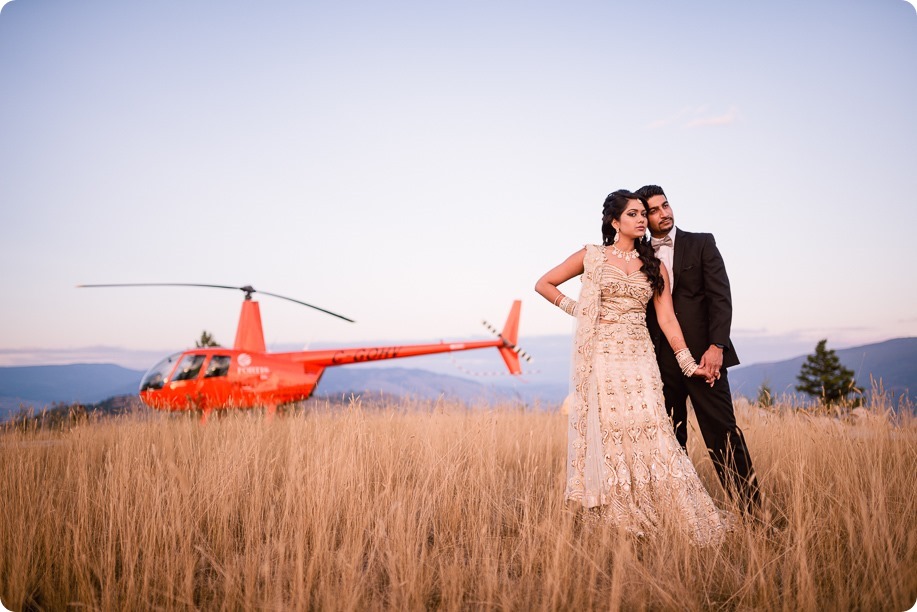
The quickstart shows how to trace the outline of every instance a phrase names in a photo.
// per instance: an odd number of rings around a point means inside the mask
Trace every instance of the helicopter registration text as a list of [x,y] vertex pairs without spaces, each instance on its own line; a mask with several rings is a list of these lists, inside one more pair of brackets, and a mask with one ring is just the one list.
[[399,356],[400,352],[400,347],[376,347],[357,350],[356,352],[345,351],[341,351],[335,354],[332,359],[332,363],[336,364],[341,363],[370,361],[374,360],[395,358]]

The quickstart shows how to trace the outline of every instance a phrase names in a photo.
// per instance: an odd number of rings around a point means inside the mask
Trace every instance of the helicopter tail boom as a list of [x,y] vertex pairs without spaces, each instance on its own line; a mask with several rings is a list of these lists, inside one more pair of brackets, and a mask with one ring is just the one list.
[[528,356],[516,346],[521,306],[521,301],[516,300],[513,304],[502,333],[498,333],[498,338],[491,340],[463,342],[442,342],[435,344],[411,345],[307,351],[289,355],[296,361],[314,367],[326,367],[431,354],[479,349],[492,347],[498,349],[511,374],[521,374],[520,357],[529,360]]

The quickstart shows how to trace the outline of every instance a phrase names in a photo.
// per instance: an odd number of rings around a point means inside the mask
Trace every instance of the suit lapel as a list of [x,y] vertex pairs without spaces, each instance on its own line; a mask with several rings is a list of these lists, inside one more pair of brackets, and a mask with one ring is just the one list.
[[674,277],[672,284],[673,293],[677,287],[683,265],[685,251],[688,247],[689,238],[688,237],[689,233],[677,228],[674,247],[673,262],[673,269],[672,273]]

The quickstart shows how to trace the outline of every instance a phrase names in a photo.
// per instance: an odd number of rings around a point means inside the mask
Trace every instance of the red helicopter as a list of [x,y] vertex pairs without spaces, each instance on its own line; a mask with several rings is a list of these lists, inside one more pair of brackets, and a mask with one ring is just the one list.
[[511,374],[521,375],[520,358],[532,361],[517,345],[521,300],[514,301],[502,332],[493,340],[428,344],[270,353],[266,351],[262,327],[259,303],[252,299],[252,294],[259,293],[294,302],[350,322],[349,318],[304,302],[276,294],[256,290],[250,286],[240,287],[186,283],[135,283],[131,284],[77,285],[82,288],[109,287],[166,286],[203,287],[242,290],[245,294],[233,348],[195,348],[170,355],[149,369],[142,379],[139,394],[144,403],[157,410],[174,411],[200,410],[204,421],[211,411],[220,409],[264,407],[269,415],[273,415],[278,406],[310,398],[326,367],[380,360],[493,347],[497,348]]

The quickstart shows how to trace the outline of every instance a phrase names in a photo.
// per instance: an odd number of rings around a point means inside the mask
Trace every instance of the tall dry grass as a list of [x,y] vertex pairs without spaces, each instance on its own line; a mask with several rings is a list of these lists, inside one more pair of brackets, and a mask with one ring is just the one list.
[[[581,518],[562,503],[566,426],[561,414],[504,408],[469,410],[457,406],[408,403],[377,408],[322,406],[269,421],[256,414],[234,413],[200,426],[194,419],[150,414],[76,425],[67,431],[9,430],[0,435],[0,598],[11,609],[62,609],[73,606],[105,610],[189,609],[352,610],[376,609],[821,610],[907,610],[917,597],[917,423],[910,417],[889,421],[880,404],[857,423],[739,407],[739,414],[777,529],[745,524],[720,547],[698,550],[672,530],[639,542]],[[692,457],[719,504],[727,505],[704,451],[693,444]]]

